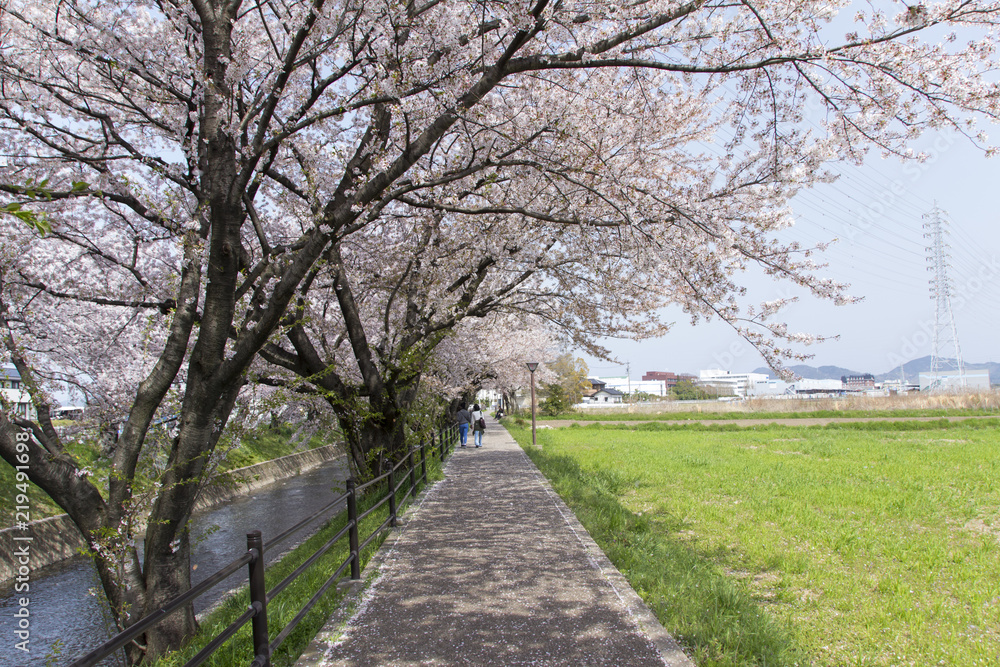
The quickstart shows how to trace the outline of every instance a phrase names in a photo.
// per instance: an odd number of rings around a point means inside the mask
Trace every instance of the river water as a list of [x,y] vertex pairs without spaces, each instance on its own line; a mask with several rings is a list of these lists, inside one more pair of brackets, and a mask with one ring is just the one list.
[[[13,580],[0,587],[0,667],[29,667],[64,664],[110,637],[98,580],[90,558],[78,557],[32,572],[29,591],[30,633],[29,654],[15,649],[18,601],[26,593],[15,593]],[[261,530],[265,542],[325,505],[343,492],[343,482],[347,477],[346,461],[342,458],[317,467],[306,473],[280,481],[258,490],[251,495],[237,498],[199,513],[192,518],[192,582],[197,583],[246,552],[246,533],[255,529]],[[199,612],[216,602],[225,592],[246,582],[246,570],[242,570],[195,601],[195,609]],[[320,526],[322,522],[318,521],[288,540],[289,544],[266,553],[266,561],[271,561]]]

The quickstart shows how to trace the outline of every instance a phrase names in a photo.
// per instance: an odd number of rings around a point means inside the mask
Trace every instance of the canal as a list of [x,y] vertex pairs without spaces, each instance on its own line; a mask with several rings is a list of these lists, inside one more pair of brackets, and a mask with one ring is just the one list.
[[[0,633],[3,643],[0,653],[0,667],[29,667],[66,664],[74,657],[104,641],[110,634],[99,582],[90,559],[81,556],[34,571],[30,583],[30,654],[14,650],[16,619],[13,614],[25,593],[15,593],[13,580],[0,585]],[[345,459],[341,458],[322,465],[306,473],[280,481],[196,514],[192,520],[192,581],[196,584],[245,552],[247,531],[261,529],[265,542],[342,494],[348,473]],[[246,581],[246,573],[242,571],[195,601],[195,609],[199,612],[215,603],[227,591]],[[307,535],[292,536],[286,551]],[[266,554],[267,562],[280,556],[277,550]],[[321,522],[305,530],[315,530]]]

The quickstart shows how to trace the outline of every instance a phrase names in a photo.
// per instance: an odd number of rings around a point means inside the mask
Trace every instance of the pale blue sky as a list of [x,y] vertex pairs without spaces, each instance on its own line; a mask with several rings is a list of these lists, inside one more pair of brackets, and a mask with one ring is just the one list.
[[[805,243],[840,238],[824,255],[829,265],[824,274],[852,284],[850,293],[866,298],[861,304],[840,307],[805,296],[786,311],[791,330],[841,337],[803,349],[815,356],[808,365],[838,365],[862,372],[883,373],[901,362],[931,354],[935,305],[930,296],[924,220],[936,203],[950,219],[950,277],[953,287],[953,305],[963,359],[968,362],[1000,361],[996,343],[1000,317],[1000,212],[996,203],[1000,192],[1000,158],[988,159],[965,139],[939,135],[926,138],[921,147],[932,156],[925,164],[900,164],[898,160],[871,156],[864,167],[842,166],[840,180],[799,195],[794,202],[797,223],[791,234]],[[764,365],[761,357],[726,326],[716,322],[693,329],[679,310],[674,331],[662,339],[641,342],[605,341],[622,362],[630,361],[633,378],[648,370],[694,371],[715,366],[742,373]],[[755,279],[747,284],[755,303],[782,294],[780,286]],[[593,375],[623,375],[625,367],[587,358]]]

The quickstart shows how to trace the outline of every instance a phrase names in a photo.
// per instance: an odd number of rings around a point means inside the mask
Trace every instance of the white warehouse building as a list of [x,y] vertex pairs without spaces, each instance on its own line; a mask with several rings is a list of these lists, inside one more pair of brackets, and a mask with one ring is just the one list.
[[630,379],[628,376],[619,376],[615,377],[592,377],[592,379],[604,383],[606,388],[614,389],[625,394],[637,392],[641,392],[656,396],[662,397],[668,395],[665,382],[661,380],[653,380],[647,381]]
[[744,397],[751,396],[756,394],[755,388],[759,385],[765,385],[771,381],[768,375],[759,373],[733,373],[723,370],[712,369],[699,371],[699,384],[711,386],[719,389],[721,393],[730,392],[733,396]]
[[966,370],[962,373],[952,371],[932,373],[919,373],[920,392],[960,392],[970,390],[989,390],[991,385],[988,370]]

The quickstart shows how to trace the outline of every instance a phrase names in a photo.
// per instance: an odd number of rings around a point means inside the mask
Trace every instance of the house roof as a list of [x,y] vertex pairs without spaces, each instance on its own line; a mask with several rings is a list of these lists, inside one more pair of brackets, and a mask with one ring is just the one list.
[[624,396],[625,394],[617,389],[604,387],[599,390],[595,394],[603,393],[612,396]]
[[21,380],[20,376],[16,368],[12,367],[0,367],[0,379],[7,380]]

